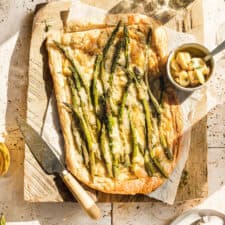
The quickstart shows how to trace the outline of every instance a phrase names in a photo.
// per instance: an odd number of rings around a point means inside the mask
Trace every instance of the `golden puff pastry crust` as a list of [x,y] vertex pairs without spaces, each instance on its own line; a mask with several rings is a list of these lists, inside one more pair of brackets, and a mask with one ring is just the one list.
[[[141,37],[131,30],[138,30],[146,35],[147,27],[151,26],[152,32],[151,48],[149,51],[149,60],[148,64],[149,74],[156,79],[160,76],[164,68],[167,56],[167,36],[164,28],[157,22],[153,19],[142,15],[132,14],[122,14],[120,15],[107,15],[103,23],[95,25],[93,24],[77,24],[70,23],[66,28],[66,32],[55,31],[50,34],[47,40],[47,48],[49,56],[49,64],[53,81],[60,121],[65,144],[65,159],[68,170],[80,181],[92,188],[103,192],[117,194],[135,194],[139,193],[146,194],[151,192],[160,186],[167,179],[157,173],[155,176],[148,176],[146,172],[141,172],[141,175],[129,171],[129,169],[122,169],[118,178],[108,177],[101,163],[98,159],[96,163],[97,169],[97,175],[92,177],[89,171],[84,164],[81,156],[77,148],[71,128],[71,114],[62,103],[67,102],[71,102],[71,92],[66,77],[71,75],[66,66],[68,64],[59,50],[54,44],[54,40],[60,43],[68,49],[72,49],[71,53],[79,66],[79,70],[87,77],[87,84],[92,78],[95,55],[101,52],[112,30],[120,20],[125,23],[130,27],[131,45],[130,55],[132,65],[138,65],[142,66],[143,62],[141,53],[144,47],[141,43]],[[167,85],[165,85],[163,97],[163,102],[162,125],[169,144],[172,148],[174,157],[172,161],[166,160],[162,149],[157,150],[158,157],[162,158],[162,162],[167,174],[171,174],[175,166],[181,150],[181,146],[182,118],[179,105],[175,91]],[[123,75],[115,77],[115,89],[118,96],[115,95],[115,99],[121,99],[120,88],[124,88],[124,82]],[[141,111],[141,105],[132,97],[135,87],[131,87],[131,97],[127,100],[136,106]],[[137,114],[133,113],[134,117],[139,115],[137,110]],[[94,116],[90,113],[90,120]],[[123,73],[117,70],[117,74]],[[124,145],[118,145],[121,149]],[[142,128],[140,122],[140,133]],[[109,55],[114,54],[109,51]],[[137,121],[137,128],[139,129]]]

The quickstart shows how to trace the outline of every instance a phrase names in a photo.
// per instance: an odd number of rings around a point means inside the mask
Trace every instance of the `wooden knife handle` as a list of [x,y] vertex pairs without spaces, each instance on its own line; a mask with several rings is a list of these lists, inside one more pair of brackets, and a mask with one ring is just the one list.
[[61,174],[61,176],[64,182],[73,195],[83,208],[91,218],[97,220],[100,218],[101,214],[100,210],[94,201],[88,194],[75,178],[66,170],[64,170]]

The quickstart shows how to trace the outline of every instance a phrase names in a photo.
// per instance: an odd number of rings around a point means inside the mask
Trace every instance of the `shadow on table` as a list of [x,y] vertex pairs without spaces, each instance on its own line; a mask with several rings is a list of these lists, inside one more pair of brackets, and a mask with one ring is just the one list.
[[[12,196],[5,199],[13,199],[24,200],[24,153],[25,145],[24,141],[17,124],[16,119],[17,117],[26,118],[27,109],[28,75],[29,62],[29,58],[31,35],[33,18],[33,14],[27,14],[23,19],[21,25],[12,55],[10,60],[10,64],[8,74],[7,101],[8,100],[6,109],[5,124],[7,134],[5,138],[5,142],[9,149],[11,154],[11,165],[8,173],[6,178],[8,187]],[[44,41],[40,49],[40,53],[42,57],[43,63],[43,79],[46,81],[45,90],[49,97],[52,91],[51,77],[49,74],[48,62],[47,57],[47,51],[45,47],[45,43]],[[62,182],[57,176],[54,181],[59,188],[58,190],[62,193],[62,197],[66,199],[71,198],[70,194],[62,183]],[[34,160],[30,162],[26,162],[28,165],[28,169],[31,170],[36,167],[30,163]],[[40,75],[37,72],[36,75]],[[29,152],[28,155],[32,153]]]
[[120,13],[139,13],[144,14],[148,16],[154,17],[156,19],[160,21],[164,24],[170,20],[170,19],[176,15],[176,10],[182,9],[186,7],[195,0],[184,0],[178,1],[174,0],[164,1],[165,0],[159,1],[138,0],[134,0],[126,1],[128,0],[123,0],[119,2],[109,10],[109,13],[115,14]]
[[23,164],[24,156],[24,142],[22,137],[19,131],[16,121],[16,117],[21,116],[19,117],[26,118],[27,92],[28,70],[29,52],[30,40],[31,36],[32,18],[31,13],[23,19],[18,36],[10,61],[9,71],[8,71],[7,106],[5,120],[5,125],[7,133],[5,140],[6,144],[10,150],[11,156],[11,164],[8,175],[7,175],[10,182],[8,186],[9,191],[8,195],[12,194],[12,199],[18,199],[20,202],[23,198],[23,177],[24,162]]
[[[22,22],[16,43],[10,60],[10,64],[8,74],[7,101],[8,99],[5,118],[5,125],[7,133],[5,137],[5,142],[10,151],[11,157],[11,165],[7,174],[4,178],[5,179],[4,184],[6,184],[5,196],[0,196],[0,203],[6,201],[5,205],[10,204],[9,210],[3,208],[5,214],[8,222],[17,221],[30,221],[37,220],[39,224],[45,225],[46,223],[45,218],[49,216],[55,217],[55,222],[60,220],[63,221],[65,213],[66,212],[75,217],[77,215],[82,213],[77,203],[65,204],[60,203],[56,204],[44,203],[28,203],[24,201],[24,154],[25,144],[17,124],[16,119],[18,117],[26,118],[27,104],[28,70],[30,45],[32,25],[33,17],[33,13],[25,16]],[[62,193],[68,193],[68,197],[64,198],[71,198],[70,194],[59,178],[55,178],[56,183],[65,189]],[[45,213],[38,214],[38,209],[41,208]],[[43,47],[39,50],[43,53]],[[53,208],[49,210],[50,204]]]

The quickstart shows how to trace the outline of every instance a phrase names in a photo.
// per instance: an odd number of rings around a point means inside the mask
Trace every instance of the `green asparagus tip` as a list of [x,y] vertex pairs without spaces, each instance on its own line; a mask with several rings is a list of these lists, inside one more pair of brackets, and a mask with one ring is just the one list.
[[107,53],[111,45],[112,45],[117,33],[119,30],[121,24],[121,20],[120,20],[111,34],[111,35],[106,44],[103,50],[103,60],[104,62]]
[[159,171],[165,178],[169,178],[169,175],[168,174],[158,160],[154,157],[155,158],[152,158],[153,161],[155,165]]

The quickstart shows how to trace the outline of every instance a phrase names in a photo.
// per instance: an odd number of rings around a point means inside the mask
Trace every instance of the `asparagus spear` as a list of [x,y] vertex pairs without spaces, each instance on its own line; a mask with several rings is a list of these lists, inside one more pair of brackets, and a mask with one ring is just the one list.
[[151,149],[151,147],[152,131],[151,112],[150,107],[147,99],[146,98],[145,88],[144,84],[141,86],[137,78],[136,79],[136,75],[133,71],[127,70],[125,71],[127,72],[129,79],[130,79],[134,81],[136,88],[138,92],[139,98],[141,101],[144,109],[145,115],[146,126],[147,140],[148,148]]
[[71,77],[68,77],[68,84],[69,84],[72,96],[72,103],[74,107],[78,107],[77,100],[77,95],[75,86],[73,81]]
[[171,150],[167,143],[166,139],[164,135],[165,134],[163,134],[161,129],[159,129],[159,136],[161,144],[164,150],[164,152],[166,156],[169,160],[173,160],[173,155]]
[[151,26],[148,30],[147,36],[146,39],[146,44],[148,47],[151,43],[152,39],[152,29]]
[[[110,80],[108,88],[107,85],[105,78],[105,65],[106,55],[111,45],[112,45],[120,26],[121,22],[120,20],[117,25],[113,31],[105,46],[103,50],[103,57],[101,65],[101,78],[103,86],[104,93],[104,97],[102,98],[104,107],[105,121],[107,133],[109,141],[109,146],[111,151],[112,157],[112,164],[113,176],[116,177],[119,175],[119,156],[114,153],[114,149],[113,130],[116,121],[112,114],[111,100],[110,99],[111,91],[112,75],[110,75]],[[114,57],[111,68],[110,72],[114,72],[115,66],[112,65],[115,64],[117,60],[117,59]],[[118,53],[113,53],[116,54],[116,57],[117,58]]]
[[[153,131],[151,117],[151,112],[149,104],[147,100],[144,96],[144,93],[141,93],[141,96],[138,97],[141,99],[142,103],[145,113],[146,122],[147,128],[147,135],[148,133],[147,139],[150,156],[150,157],[155,165],[159,171],[164,177],[168,178],[168,174],[167,173],[162,166],[158,160],[154,157],[153,156],[152,141],[152,133]],[[141,87],[137,79],[134,79],[135,81],[136,86],[139,92],[140,92],[140,87]],[[132,76],[135,76],[135,73],[131,73]]]
[[135,84],[138,88],[139,90],[139,82],[134,72],[131,70],[125,68],[124,70],[128,77],[128,79],[135,83]]
[[151,151],[152,147],[152,125],[151,116],[152,118],[150,108],[148,101],[145,98],[144,100],[143,98],[142,103],[145,113],[146,127],[147,139],[148,147]]
[[108,94],[109,92],[108,96],[108,100],[111,108],[111,112],[112,110],[114,105],[113,101],[110,97],[112,91],[112,87],[113,79],[117,63],[120,57],[120,53],[122,46],[122,40],[118,40],[115,46],[114,52],[113,54],[111,66],[110,70],[109,85]]
[[113,176],[112,167],[112,156],[110,152],[109,152],[107,147],[107,143],[106,139],[107,139],[106,133],[106,129],[105,124],[103,124],[101,132],[100,142],[102,153],[105,163],[107,172],[110,178],[111,177]]
[[169,178],[169,175],[168,174],[163,167],[158,159],[154,156],[153,151],[150,151],[150,156],[153,162],[159,171],[165,178]]
[[161,114],[162,113],[162,109],[160,105],[155,97],[152,92],[149,84],[148,73],[148,57],[149,59],[148,54],[150,44],[151,46],[152,34],[152,30],[150,27],[147,34],[146,43],[146,61],[145,82],[147,86],[149,96],[151,101],[154,106],[156,111],[157,111],[158,114]]
[[121,23],[121,21],[119,21],[115,28],[112,32],[110,37],[107,42],[103,50],[103,61],[105,62],[106,55],[111,45],[112,45],[117,33],[119,30]]
[[[150,107],[148,102],[146,98],[144,98],[142,99],[142,103],[145,113],[146,122],[147,128],[147,132],[148,136],[147,140],[149,148],[150,149],[152,148],[151,144],[152,136],[152,129],[153,131],[151,117],[152,117]],[[160,132],[160,138],[162,143],[165,148],[165,152],[168,158],[171,159],[172,159],[171,153],[169,148],[168,148],[166,144],[166,148],[165,145],[166,141],[164,135],[163,137],[162,131],[158,131]],[[141,88],[137,85],[136,83],[137,88]],[[155,100],[157,101],[156,98]],[[137,81],[135,82],[137,83]],[[148,90],[150,90],[149,88]],[[161,114],[161,111],[160,112]]]
[[64,49],[66,48],[58,42],[56,41],[54,41],[54,43],[58,49],[62,52],[65,57],[70,63],[72,67],[71,67],[74,71],[75,72],[76,72],[79,77],[79,80],[80,78],[82,82],[82,79],[80,73],[79,73],[74,61],[74,60],[70,54],[69,54],[68,50]]
[[160,114],[161,114],[163,110],[159,103],[153,94],[151,90],[149,84],[148,86],[148,91],[151,101],[154,106],[157,113]]
[[139,148],[139,152],[144,156],[145,152],[145,150],[141,144],[139,142],[138,144]]
[[70,66],[69,68],[71,71],[73,77],[75,81],[76,88],[77,88],[79,92],[81,88],[81,83],[80,79],[78,75],[73,68],[73,67]]
[[144,162],[145,168],[149,176],[153,176],[153,175],[155,172],[154,166],[152,164],[151,159],[150,159],[148,150],[146,148],[144,155]]
[[98,132],[100,131],[101,127],[101,123],[99,119],[97,118],[98,114],[99,104],[98,105],[99,99],[97,85],[97,79],[100,72],[100,68],[102,57],[101,55],[97,55],[94,66],[94,70],[93,79],[91,87],[92,94],[93,100],[93,104],[95,112],[96,118],[97,128]]
[[119,114],[118,119],[120,124],[121,124],[123,120],[123,116],[126,103],[127,98],[128,96],[129,88],[131,84],[132,83],[130,79],[129,79],[127,83],[123,94],[122,99],[121,105],[119,109]]
[[103,92],[106,93],[107,88],[106,87],[106,81],[105,70],[103,61],[101,61],[100,66],[100,74],[99,74],[101,82],[103,88]]
[[[82,112],[83,112],[84,118],[87,124],[88,124],[89,119],[88,116],[88,112],[86,108],[82,98],[80,94],[81,89],[79,81],[77,83],[76,80],[75,75],[73,75],[74,79],[74,81],[69,75],[68,79],[68,83],[70,87],[72,95],[72,102],[74,107],[77,108],[78,106],[76,97],[79,96],[81,108]],[[100,157],[98,153],[98,158]],[[71,73],[74,74],[74,72]]]
[[116,122],[114,117],[110,115],[108,119],[109,119],[108,125],[109,135],[110,143],[109,145],[111,148],[113,159],[112,165],[113,171],[113,175],[115,178],[118,177],[118,176],[120,172],[119,168],[120,154],[114,152],[114,149],[118,146],[114,146],[113,133],[113,128],[115,124],[115,122]]
[[159,115],[158,119],[159,135],[159,139],[162,147],[164,151],[165,155],[168,158],[166,159],[173,160],[173,153],[168,143],[165,135],[162,129],[161,122],[162,124],[162,115]]
[[[155,157],[155,153],[154,149],[151,149],[150,152],[150,157],[158,170],[164,177],[167,177],[168,175],[166,171],[164,169],[159,160]],[[159,132],[161,132],[160,127],[159,125],[159,130],[157,124],[156,125],[156,120],[153,120],[153,131],[155,135],[160,137],[162,133]],[[155,143],[152,143],[153,146],[158,145],[157,141],[157,139]],[[164,152],[167,151],[167,150],[163,148]],[[166,153],[165,154],[166,156]]]
[[[147,140],[149,148],[150,156],[154,155],[151,153],[153,152],[152,145],[152,127],[151,118],[151,114],[150,110],[149,105],[146,99],[143,99],[143,104],[145,112],[147,128]],[[161,174],[165,177],[169,177],[168,176],[166,172],[163,168],[159,161],[154,157],[151,157],[152,160]]]
[[[89,157],[87,149],[85,144],[82,143],[82,138],[81,138],[77,128],[76,128],[74,120],[72,120],[71,126],[73,135],[75,139],[75,141],[78,145],[78,149],[79,153],[81,153],[83,157],[84,163],[87,168],[89,168]],[[68,77],[68,82],[71,89],[72,95],[72,99],[74,109],[80,107],[77,105],[76,96],[77,93],[76,92],[75,85],[71,77]]]
[[91,92],[92,90],[93,103],[96,114],[97,114],[98,108],[99,107],[98,104],[98,98],[97,81],[100,70],[100,65],[102,58],[102,56],[101,55],[97,55],[96,58],[94,66],[94,70],[92,83],[91,90],[92,88]]
[[116,114],[116,111],[114,102],[112,98],[110,98],[110,96],[112,92],[113,86],[112,88],[114,74],[115,72],[116,66],[120,56],[120,52],[122,47],[122,41],[120,40],[118,40],[115,46],[114,54],[113,54],[111,66],[110,70],[109,81],[109,86],[107,91],[108,93],[108,99],[111,106],[111,109],[114,114]]
[[113,161],[113,174],[116,179],[119,175],[120,173],[119,165],[120,157],[120,155],[118,154],[114,154]]
[[119,175],[119,155],[114,152],[114,148],[117,146],[114,146],[114,142],[113,131],[116,121],[115,117],[113,117],[110,104],[109,101],[109,93],[106,93],[104,97],[102,96],[101,98],[103,110],[102,108],[102,122],[106,124],[105,126],[106,128],[109,141],[109,145],[112,156],[112,162],[113,176],[116,177]]
[[112,87],[113,78],[116,68],[117,63],[120,57],[120,52],[122,48],[122,44],[123,44],[122,40],[118,40],[115,46],[114,52],[113,54],[111,66],[110,70],[110,74],[109,81],[110,87]]
[[125,108],[126,103],[129,90],[129,88],[132,82],[130,81],[132,80],[128,80],[128,81],[125,88],[122,98],[122,100],[121,104],[119,108],[118,119],[120,132],[122,139],[124,147],[124,151],[123,160],[125,162],[125,166],[129,166],[130,164],[130,153],[128,149],[127,148],[127,138],[125,133],[124,135],[124,129],[122,125],[123,121],[124,110]]
[[[147,141],[150,154],[150,156],[152,156],[153,149],[152,148],[152,134],[153,130],[151,118],[152,117],[149,104],[147,100],[145,99],[143,99],[142,102],[144,108],[145,114],[146,123],[147,127]],[[166,172],[163,168],[159,161],[154,157],[149,158],[152,159],[152,160],[161,174],[165,177],[169,177],[168,176]],[[150,166],[152,165],[148,165],[152,162],[149,161],[146,166],[147,166],[148,170],[146,171],[149,173],[149,171],[147,171],[153,167]]]
[[157,168],[160,172],[165,178],[169,178],[169,175],[168,174],[162,166],[158,160],[159,159],[154,158],[152,159]]
[[82,114],[79,113],[76,108],[67,103],[64,103],[65,106],[69,109],[70,109],[73,114],[74,118],[78,120],[82,131],[84,135],[85,139],[86,140],[89,152],[90,164],[90,171],[92,176],[96,175],[95,174],[95,154],[96,144],[94,140],[93,139],[93,135],[87,125],[82,115]]
[[[166,157],[170,160],[173,160],[173,154],[172,150],[167,142],[166,136],[165,136],[161,127],[161,125],[162,115],[159,115],[158,118],[159,135],[160,142],[163,149]],[[160,99],[161,105],[163,108],[163,101],[162,103],[163,95],[163,89],[164,85],[163,78],[161,78],[160,81],[160,88],[161,90],[160,95]]]
[[151,27],[148,31],[146,39],[145,50],[145,77],[144,75],[145,79],[145,82],[148,88],[149,88],[149,82],[148,78],[149,74],[149,46],[151,42],[152,32]]
[[59,43],[60,42],[54,41],[54,43],[58,49],[62,52],[66,59],[70,62],[71,66],[70,68],[71,68],[74,73],[79,79],[86,92],[88,97],[89,103],[91,103],[91,100],[90,93],[88,85],[86,85],[86,84],[82,78],[82,77],[76,66],[75,62],[71,55],[69,53],[64,47],[64,46]]
[[[119,124],[120,133],[123,141],[123,144],[125,148],[124,150],[123,161],[125,165],[126,166],[130,166],[130,152],[127,147],[127,141],[126,134],[124,134],[124,132],[122,124],[124,111],[128,95],[129,89],[130,86],[132,82],[131,79],[128,79],[128,81],[125,87],[124,94],[123,92],[122,100],[121,104],[119,108],[118,118]],[[124,37],[123,42],[125,61],[125,68],[128,69],[129,67],[129,42],[130,44],[128,29],[126,25],[124,24],[123,30],[124,32]]]
[[148,146],[151,150],[151,145],[152,131],[151,112],[149,104],[147,98],[146,100],[145,86],[144,84],[141,86],[137,78],[135,73],[131,71],[128,71],[129,77],[135,82],[136,88],[138,92],[139,98],[141,101],[144,109],[145,115],[146,125],[147,131],[146,129],[147,136],[147,140]]
[[123,126],[122,122],[123,121],[119,122],[119,128],[120,136],[122,140],[123,146],[124,149],[123,154],[120,155],[121,157],[120,161],[123,162],[126,167],[130,166],[130,149],[128,147],[128,139],[126,134],[124,130],[124,126]]
[[116,65],[120,57],[120,52],[122,48],[123,43],[121,39],[120,40],[119,39],[115,45],[114,54],[113,52],[112,62],[110,70],[110,72],[112,75],[115,71],[116,67]]
[[107,117],[107,126],[106,126],[108,131],[109,139],[109,145],[112,150],[113,146],[113,129],[115,121],[113,116],[112,113],[112,112],[109,100],[109,93],[107,93],[105,97],[105,108],[106,106],[105,110]]
[[128,69],[129,67],[129,61],[130,63],[129,54],[129,45],[130,41],[128,29],[126,25],[124,23],[124,44],[125,52],[124,50],[125,58],[125,68]]
[[[108,40],[103,50],[103,57],[101,65],[101,78],[105,95],[103,99],[104,101],[103,105],[105,106],[104,110],[106,117],[105,115],[106,118],[104,122],[106,123],[107,134],[109,138],[109,145],[112,155],[112,160],[113,177],[117,177],[119,173],[119,157],[118,155],[114,153],[113,133],[113,129],[115,125],[115,119],[112,114],[112,109],[110,103],[111,86],[112,80],[112,75],[111,75],[109,88],[106,87],[107,85],[105,81],[105,64],[106,56],[110,47],[115,39],[120,27],[121,21],[119,21]],[[113,54],[117,56],[116,57],[114,56],[111,68],[111,74],[114,73],[117,60],[119,53],[115,53]],[[120,45],[122,44],[117,44]]]
[[89,154],[85,144],[83,145],[81,145],[82,155],[83,155],[84,163],[87,168],[89,168],[90,159],[89,158]]
[[71,128],[72,132],[75,142],[77,145],[77,149],[80,154],[82,153],[82,149],[80,143],[81,145],[81,138],[78,132],[78,129],[76,127],[75,122],[73,119],[71,122]]
[[125,152],[124,157],[124,163],[126,167],[130,166],[130,152]]
[[139,161],[137,160],[136,159],[138,155],[139,149],[137,138],[137,131],[133,124],[133,122],[132,122],[130,113],[128,114],[129,116],[130,126],[131,130],[132,142],[132,161],[131,159],[132,164],[132,168],[134,168],[135,164]]
[[119,168],[119,158],[120,158],[119,154],[114,152],[114,148],[117,146],[114,146],[113,133],[113,129],[115,125],[116,122],[115,117],[114,118],[110,112],[108,116],[108,121],[107,126],[109,138],[109,145],[112,153],[113,159],[112,165],[113,171],[113,175],[114,177],[118,177],[119,173],[120,173]]

